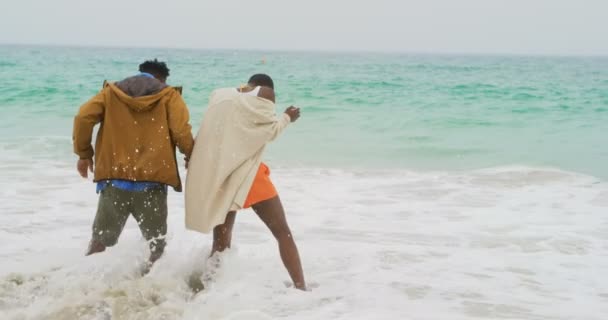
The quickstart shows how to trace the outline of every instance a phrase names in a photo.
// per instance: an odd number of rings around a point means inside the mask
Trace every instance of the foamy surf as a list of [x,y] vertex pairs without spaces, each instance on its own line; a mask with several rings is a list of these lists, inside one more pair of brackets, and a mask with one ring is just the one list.
[[[165,256],[142,278],[138,272],[148,253],[133,219],[129,220],[118,245],[104,253],[89,257],[83,257],[96,207],[94,186],[77,178],[72,168],[52,165],[9,173],[14,179],[0,181],[2,199],[11,199],[0,203],[0,315],[5,319],[405,319],[603,319],[608,309],[608,281],[604,275],[608,267],[608,185],[596,178],[556,169],[517,167],[505,167],[465,172],[353,171],[329,169],[275,169],[272,174],[287,210],[290,223],[299,246],[308,282],[315,288],[309,292],[301,292],[285,286],[288,276],[281,264],[275,242],[260,221],[250,212],[239,213],[234,233],[234,248],[222,256],[217,269],[208,260],[210,237],[186,231],[183,226],[183,195],[170,193],[169,242]],[[198,271],[204,280],[206,289],[195,295],[187,283],[190,276]]]

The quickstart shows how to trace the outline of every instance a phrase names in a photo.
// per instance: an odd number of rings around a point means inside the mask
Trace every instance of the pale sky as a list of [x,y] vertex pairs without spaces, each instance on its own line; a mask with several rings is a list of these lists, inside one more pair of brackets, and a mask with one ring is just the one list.
[[282,0],[214,0],[96,0],[0,0],[0,44],[46,44],[90,46],[209,48],[284,50],[373,51],[452,53],[571,54],[608,55],[608,0],[321,0],[298,1]]

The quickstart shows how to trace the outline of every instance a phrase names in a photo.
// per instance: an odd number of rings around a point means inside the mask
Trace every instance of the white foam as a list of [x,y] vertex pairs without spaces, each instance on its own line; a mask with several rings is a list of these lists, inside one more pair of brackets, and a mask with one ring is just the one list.
[[[250,210],[238,214],[233,249],[222,256],[220,268],[205,268],[211,237],[184,231],[182,194],[170,193],[169,242],[166,254],[143,279],[136,275],[148,252],[131,218],[117,246],[100,255],[83,257],[97,203],[93,184],[79,179],[74,169],[53,163],[16,170],[19,162],[3,163],[0,169],[0,313],[3,319],[441,319],[603,319],[608,311],[608,281],[604,274],[608,267],[608,185],[592,177],[551,169],[516,167],[498,168],[468,172],[349,171],[322,169],[275,169],[272,177],[280,192],[301,253],[307,279],[314,287],[311,292],[301,292],[284,286],[289,277],[281,264],[274,239]],[[193,297],[187,283],[188,277],[197,270],[213,276],[206,290]]]

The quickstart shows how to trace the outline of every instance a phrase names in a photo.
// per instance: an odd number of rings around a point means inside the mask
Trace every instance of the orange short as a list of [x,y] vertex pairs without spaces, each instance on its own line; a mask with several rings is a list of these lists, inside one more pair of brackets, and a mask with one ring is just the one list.
[[267,200],[271,199],[277,196],[278,194],[273,184],[270,179],[270,169],[263,163],[261,163],[259,168],[254,179],[254,181],[244,204],[243,208],[248,208],[257,203]]

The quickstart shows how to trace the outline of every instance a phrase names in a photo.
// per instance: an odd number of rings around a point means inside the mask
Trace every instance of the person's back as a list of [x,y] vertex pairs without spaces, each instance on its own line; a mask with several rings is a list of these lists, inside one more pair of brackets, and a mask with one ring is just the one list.
[[[107,84],[102,91],[82,106],[74,121],[74,151],[79,157],[78,170],[83,177],[87,178],[87,168],[93,172],[100,198],[88,254],[99,252],[116,243],[128,216],[132,214],[137,221],[144,236],[150,242],[152,254],[150,260],[154,261],[162,254],[165,244],[167,209],[166,202],[167,186],[171,186],[177,191],[182,191],[175,151],[176,146],[188,158],[192,150],[193,141],[187,108],[179,92],[165,83],[168,72],[166,65],[155,60],[146,62],[140,66],[141,73],[116,83]],[[101,122],[94,150],[91,144],[93,127]]]
[[187,122],[188,116],[174,111],[179,110],[187,110],[183,101],[177,91],[156,79],[145,76],[135,76],[114,84],[108,84],[93,101],[94,105],[89,112],[81,112],[75,122],[75,142],[76,152],[83,158],[91,157],[93,153],[88,136],[91,129],[91,119],[103,116],[94,120],[102,120],[95,145],[96,159],[95,181],[110,179],[115,179],[164,183],[173,187],[177,190],[181,190],[181,182],[177,173],[177,164],[175,160],[175,144],[184,153],[189,153],[192,147],[190,127]]
[[[297,120],[300,116],[300,109],[292,106],[280,115],[276,115],[275,104],[274,83],[268,75],[256,74],[249,79],[248,85],[238,89],[232,88],[218,89],[212,93],[206,113],[198,135],[188,174],[186,197],[186,228],[206,233],[213,229],[212,255],[231,247],[232,230],[237,210],[252,208],[269,229],[277,240],[282,260],[296,288],[306,289],[304,277],[297,247],[286,220],[285,213],[277,191],[270,178],[270,169],[261,161],[266,144],[276,139],[289,123]],[[195,277],[189,281],[195,290],[204,286]]]
[[[212,91],[209,100],[209,104],[202,121],[196,140],[191,163],[188,169],[186,200],[186,225],[189,229],[207,233],[217,224],[223,222],[227,211],[242,208],[261,161],[267,143],[276,139],[292,120],[288,114],[276,115],[274,100],[240,93],[233,88],[223,88]],[[259,89],[259,95],[266,90]]]

